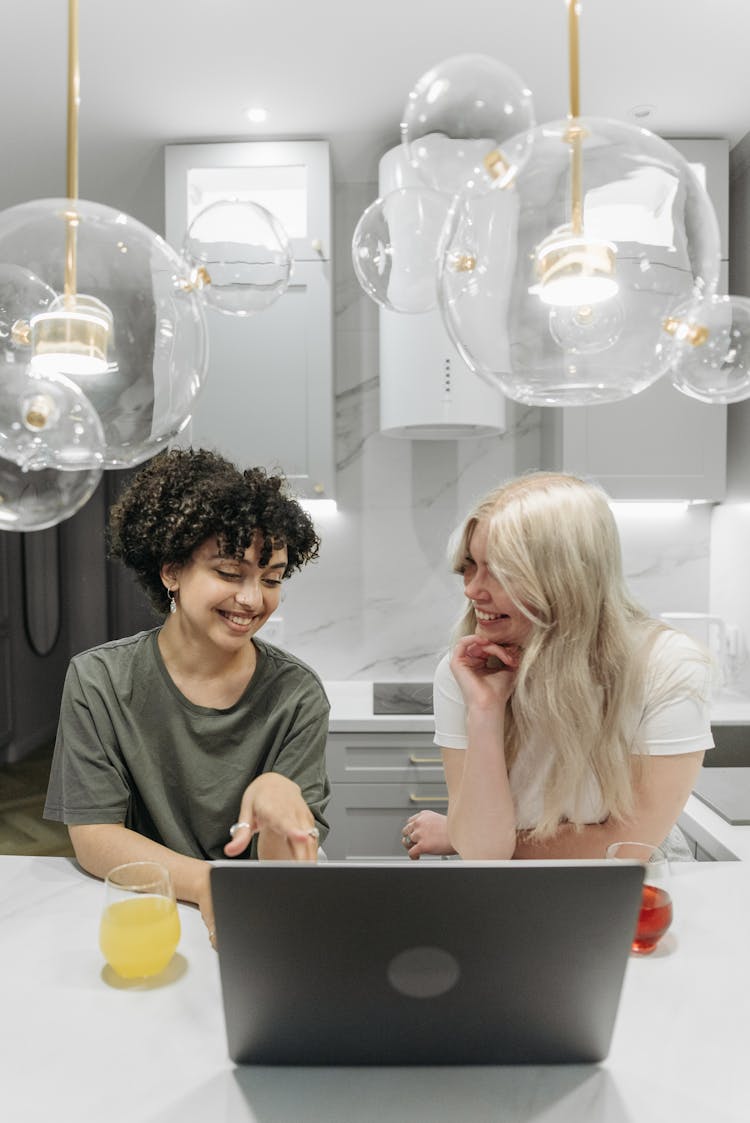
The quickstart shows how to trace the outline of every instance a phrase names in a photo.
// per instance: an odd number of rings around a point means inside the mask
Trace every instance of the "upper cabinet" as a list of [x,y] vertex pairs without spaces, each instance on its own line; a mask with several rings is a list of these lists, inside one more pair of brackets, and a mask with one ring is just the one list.
[[167,146],[165,151],[166,239],[180,249],[187,229],[199,210],[221,199],[239,199],[261,204],[281,222],[289,238],[294,264],[288,291],[269,308],[250,317],[236,317],[208,309],[209,363],[206,383],[197,400],[186,437],[194,447],[212,447],[242,467],[261,465],[284,474],[301,497],[334,498],[333,364],[331,214],[331,178],[329,143],[284,141]]
[[[542,466],[595,478],[614,500],[722,500],[726,489],[726,439],[727,407],[698,402],[674,389],[666,375],[640,394],[618,403],[588,407],[542,408]],[[728,141],[712,140],[670,140],[704,180],[715,207],[720,228],[722,261],[721,288],[726,293],[728,284]]]

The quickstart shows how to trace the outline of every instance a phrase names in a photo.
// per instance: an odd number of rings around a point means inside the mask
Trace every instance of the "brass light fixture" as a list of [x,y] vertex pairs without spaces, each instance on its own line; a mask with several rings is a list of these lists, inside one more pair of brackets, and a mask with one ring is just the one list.
[[71,375],[101,374],[106,371],[108,342],[113,326],[112,312],[103,301],[77,292],[77,239],[80,217],[76,207],[78,196],[78,146],[80,95],[79,16],[78,0],[68,0],[69,19],[67,110],[67,164],[66,183],[69,206],[65,214],[65,259],[63,292],[50,306],[49,310],[38,314],[31,319],[29,327],[33,369],[42,374],[55,374],[62,370]]
[[543,303],[558,306],[589,306],[612,297],[619,291],[615,275],[616,252],[613,244],[587,237],[584,232],[583,197],[583,156],[582,143],[587,134],[580,122],[580,63],[579,30],[580,0],[567,0],[568,7],[570,124],[564,139],[570,145],[570,174],[571,216],[569,225],[558,227],[538,245],[536,260],[537,285],[534,289]]

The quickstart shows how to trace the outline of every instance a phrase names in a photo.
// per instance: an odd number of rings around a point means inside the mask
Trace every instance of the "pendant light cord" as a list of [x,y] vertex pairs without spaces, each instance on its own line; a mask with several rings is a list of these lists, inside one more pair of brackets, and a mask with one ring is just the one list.
[[571,147],[571,224],[573,235],[580,236],[583,232],[582,146],[582,134],[578,121],[580,114],[579,22],[580,10],[580,0],[567,0],[568,10],[569,62],[569,86],[570,106],[569,119],[571,123],[567,138]]
[[[78,125],[80,101],[80,85],[78,20],[78,0],[68,0],[68,76],[67,99],[67,169],[66,192],[69,202],[78,199]],[[69,205],[66,215],[66,236],[64,290],[65,304],[74,303],[77,285],[77,229],[79,217],[74,205]]]

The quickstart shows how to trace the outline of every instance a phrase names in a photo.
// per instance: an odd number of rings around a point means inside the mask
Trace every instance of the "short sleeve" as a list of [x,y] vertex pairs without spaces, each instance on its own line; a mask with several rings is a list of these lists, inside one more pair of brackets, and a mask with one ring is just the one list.
[[435,673],[433,684],[433,706],[435,718],[435,731],[434,743],[440,747],[462,749],[468,749],[465,706],[460,688],[450,668],[450,655],[446,654],[439,663]]
[[320,689],[316,700],[301,708],[285,739],[283,747],[273,763],[273,771],[284,775],[299,785],[303,797],[315,818],[322,843],[328,834],[329,826],[324,814],[330,795],[330,786],[326,770],[326,749],[329,721],[329,707],[324,692]]
[[106,733],[107,717],[102,705],[92,707],[82,684],[74,661],[69,666],[63,691],[57,735],[44,812],[45,818],[71,824],[118,823],[126,820],[130,797],[126,766],[118,756],[114,744],[107,748],[107,743],[114,738]]
[[657,638],[653,646],[646,677],[644,708],[637,732],[635,750],[654,755],[675,755],[710,749],[714,745],[710,721],[710,701],[713,671],[710,661],[690,637],[678,632],[667,632]]

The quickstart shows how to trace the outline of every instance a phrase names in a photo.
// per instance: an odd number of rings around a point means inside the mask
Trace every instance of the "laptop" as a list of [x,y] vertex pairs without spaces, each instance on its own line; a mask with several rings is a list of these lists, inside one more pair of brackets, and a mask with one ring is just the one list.
[[261,862],[217,862],[210,871],[229,1055],[237,1064],[336,1065],[552,1064],[597,1062],[607,1056],[641,898],[642,866],[601,861],[549,862]]

